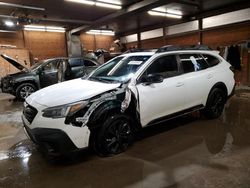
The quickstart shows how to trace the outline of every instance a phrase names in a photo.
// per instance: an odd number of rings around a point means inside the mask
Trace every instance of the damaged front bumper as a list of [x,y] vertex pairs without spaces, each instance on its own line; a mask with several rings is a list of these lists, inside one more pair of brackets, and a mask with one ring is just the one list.
[[66,153],[70,151],[73,151],[78,149],[70,139],[66,133],[60,130],[56,129],[40,128],[30,129],[28,126],[24,125],[24,129],[28,137],[36,144],[41,147],[41,149],[50,154],[54,155],[58,155]]
[[90,132],[87,126],[81,127],[77,127],[70,124],[64,124],[65,118],[60,118],[56,119],[48,118],[43,117],[41,113],[42,113],[41,106],[37,105],[33,105],[31,109],[36,109],[37,113],[32,115],[31,111],[26,112],[25,108],[22,117],[23,125],[27,136],[44,151],[52,155],[59,155],[71,152],[71,151],[80,150],[88,147],[89,141]]

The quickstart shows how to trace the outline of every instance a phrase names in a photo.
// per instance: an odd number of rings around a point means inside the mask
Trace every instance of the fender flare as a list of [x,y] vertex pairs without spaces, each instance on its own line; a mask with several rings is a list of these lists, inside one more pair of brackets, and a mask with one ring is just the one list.
[[218,88],[224,91],[226,95],[227,98],[228,96],[228,91],[226,86],[225,83],[221,82],[217,82],[219,83],[214,84],[212,88],[210,90],[208,95],[206,99],[206,105],[209,97],[209,96],[213,89]]
[[121,105],[122,101],[116,100],[109,100],[104,102],[98,106],[98,108],[93,111],[90,116],[87,125],[88,126],[90,130],[96,128],[98,128],[101,124],[106,118],[109,114],[119,112],[121,111]]

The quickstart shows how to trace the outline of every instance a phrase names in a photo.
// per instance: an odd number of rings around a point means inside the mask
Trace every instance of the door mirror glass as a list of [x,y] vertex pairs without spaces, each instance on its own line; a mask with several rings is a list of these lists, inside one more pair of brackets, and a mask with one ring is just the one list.
[[149,85],[153,83],[159,83],[163,82],[164,78],[162,75],[158,74],[149,74],[147,75],[142,77],[141,82],[145,84],[145,85]]

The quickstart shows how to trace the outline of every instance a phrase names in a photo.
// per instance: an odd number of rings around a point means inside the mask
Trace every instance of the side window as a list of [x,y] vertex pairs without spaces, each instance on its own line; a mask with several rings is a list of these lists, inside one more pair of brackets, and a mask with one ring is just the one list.
[[206,61],[209,65],[211,67],[215,66],[220,63],[220,60],[215,57],[211,55],[205,54],[203,54],[203,56]]
[[84,65],[88,67],[91,66],[96,66],[96,64],[89,60],[84,60]]
[[161,57],[154,61],[148,68],[144,74],[146,73],[147,75],[152,74],[159,74],[163,76],[165,78],[171,77],[179,75],[178,66],[177,62],[176,57],[175,55],[169,55],[167,56]]
[[57,68],[57,64],[60,62],[57,60],[52,60],[49,62],[44,66],[43,65],[44,71],[46,71],[47,72],[56,70]]
[[179,55],[183,70],[184,73],[187,73],[197,71],[203,70],[209,67],[207,63],[203,58],[201,55],[195,54],[183,54]]
[[83,59],[75,58],[71,58],[70,60],[69,58],[69,63],[71,67],[83,66],[84,64],[84,60]]

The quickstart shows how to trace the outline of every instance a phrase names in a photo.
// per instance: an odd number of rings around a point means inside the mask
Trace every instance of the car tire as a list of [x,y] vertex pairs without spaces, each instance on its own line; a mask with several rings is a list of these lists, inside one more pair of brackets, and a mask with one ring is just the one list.
[[226,102],[226,95],[224,91],[218,88],[216,88],[212,90],[209,95],[207,101],[205,108],[203,111],[204,114],[206,118],[210,119],[214,119],[219,117],[222,113],[224,109],[224,106]]
[[93,139],[94,143],[92,143],[92,147],[93,146],[95,151],[101,156],[112,156],[123,152],[126,151],[129,146],[133,143],[134,139],[134,131],[132,125],[132,121],[130,117],[126,115],[122,114],[116,114],[107,118],[107,119],[104,123],[99,129],[95,135]]
[[24,98],[27,98],[30,94],[34,93],[37,89],[34,84],[28,83],[23,83],[19,85],[16,89],[16,95],[17,99],[22,101],[26,99]]

